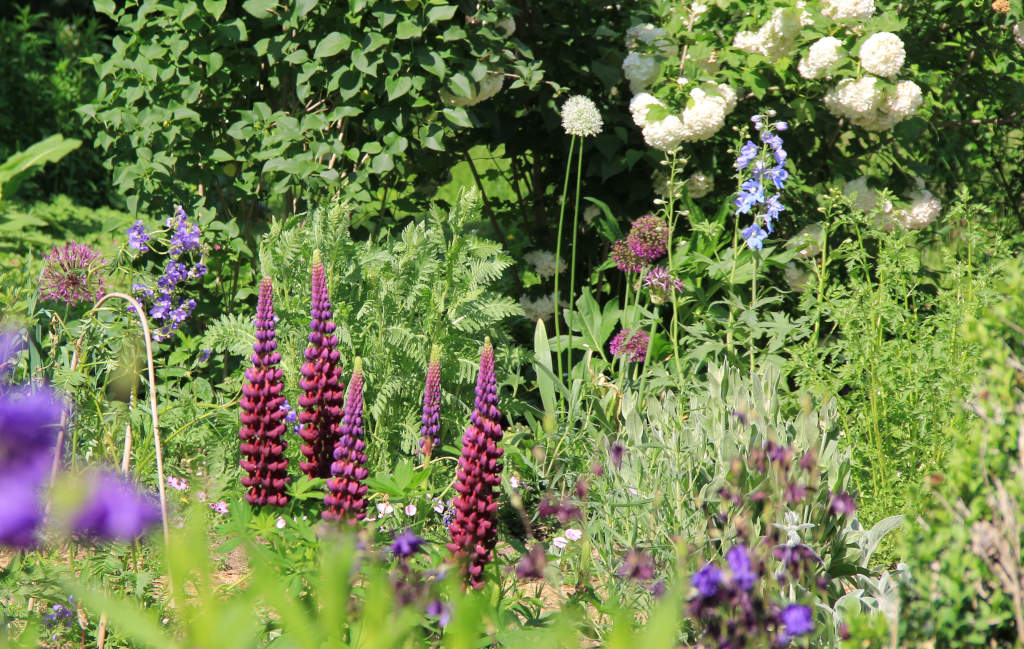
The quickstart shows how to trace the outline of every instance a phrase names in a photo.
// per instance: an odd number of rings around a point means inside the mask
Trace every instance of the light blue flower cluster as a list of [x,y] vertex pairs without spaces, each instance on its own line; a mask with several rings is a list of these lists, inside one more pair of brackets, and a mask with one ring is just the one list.
[[787,156],[782,139],[776,132],[788,130],[786,122],[766,123],[764,115],[755,115],[752,119],[755,129],[760,132],[760,146],[749,139],[741,148],[735,166],[741,173],[740,192],[734,200],[737,216],[753,212],[754,222],[740,231],[749,249],[761,250],[765,239],[773,232],[773,224],[785,207],[780,200],[780,192],[789,176],[785,166]]

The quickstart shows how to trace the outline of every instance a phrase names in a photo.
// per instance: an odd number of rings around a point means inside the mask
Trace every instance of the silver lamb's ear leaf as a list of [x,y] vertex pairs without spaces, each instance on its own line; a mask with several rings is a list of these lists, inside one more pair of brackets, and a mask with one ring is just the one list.
[[879,544],[884,537],[891,532],[902,525],[904,521],[904,515],[894,515],[881,520],[865,533],[861,540],[861,546],[863,554],[861,558],[861,566],[866,567],[870,558],[876,550]]

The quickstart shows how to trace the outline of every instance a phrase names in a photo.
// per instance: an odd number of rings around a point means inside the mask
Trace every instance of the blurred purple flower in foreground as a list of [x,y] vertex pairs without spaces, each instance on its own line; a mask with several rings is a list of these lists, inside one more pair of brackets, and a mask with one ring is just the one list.
[[83,508],[76,514],[72,526],[74,532],[104,539],[128,541],[137,537],[160,520],[160,511],[158,505],[150,498],[141,494],[134,486],[124,478],[115,474],[103,472],[92,476],[92,490]]
[[399,558],[407,558],[420,551],[421,547],[426,541],[419,537],[409,529],[405,529],[395,537],[390,547],[392,554]]
[[438,624],[441,629],[447,626],[451,620],[451,609],[448,605],[437,599],[428,602],[425,613],[429,616],[438,618]]

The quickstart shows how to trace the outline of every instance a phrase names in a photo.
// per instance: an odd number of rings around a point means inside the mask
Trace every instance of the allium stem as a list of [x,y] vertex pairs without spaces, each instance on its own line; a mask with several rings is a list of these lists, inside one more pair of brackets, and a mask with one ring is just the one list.
[[334,447],[338,440],[340,421],[344,395],[344,384],[341,379],[340,354],[335,348],[338,339],[333,333],[336,327],[328,292],[325,271],[318,250],[313,255],[311,278],[311,319],[308,340],[310,344],[305,351],[305,362],[301,369],[300,386],[305,393],[299,397],[299,404],[303,409],[299,414],[299,420],[302,425],[299,434],[305,442],[301,447],[301,451],[306,460],[300,463],[300,468],[311,478],[330,478]]
[[283,456],[288,443],[282,438],[287,427],[284,420],[287,413],[280,408],[286,399],[283,395],[283,371],[277,366],[281,357],[277,350],[271,278],[264,276],[260,287],[256,319],[256,340],[251,358],[253,366],[244,373],[248,382],[243,385],[243,395],[240,401],[242,427],[239,433],[241,440],[241,466],[249,474],[242,478],[242,484],[250,489],[245,496],[250,505],[284,506],[289,501],[284,489],[290,480],[287,475],[287,459]]
[[327,480],[328,493],[323,497],[328,509],[322,512],[324,520],[336,520],[353,524],[365,518],[367,485],[362,482],[368,475],[363,434],[363,379],[361,358],[356,356],[340,427],[340,435],[333,450],[334,461],[331,466],[332,477]]
[[476,388],[475,408],[471,416],[471,422],[465,431],[455,488],[458,495],[454,498],[455,517],[448,528],[451,541],[446,545],[454,558],[462,563],[463,573],[469,586],[480,589],[484,584],[483,569],[491,560],[496,538],[496,514],[498,507],[495,489],[500,485],[502,466],[500,462],[503,452],[499,445],[503,436],[499,413],[493,349],[487,337],[482,352]]
[[[562,259],[561,253],[563,233],[563,228],[569,181],[572,166],[571,162],[576,143],[580,139],[580,145],[582,149],[582,140],[574,135],[570,141],[570,147],[561,199],[559,219],[556,240],[556,249],[555,253],[556,259]],[[559,282],[559,276],[557,272],[554,277],[554,299],[555,311],[554,318],[558,380],[563,381],[562,349],[560,335],[560,317],[558,305],[560,301]]]
[[440,402],[441,398],[440,381],[440,349],[438,345],[433,345],[427,372],[425,385],[421,423],[421,451],[424,456],[424,462],[429,463],[433,447],[440,445]]

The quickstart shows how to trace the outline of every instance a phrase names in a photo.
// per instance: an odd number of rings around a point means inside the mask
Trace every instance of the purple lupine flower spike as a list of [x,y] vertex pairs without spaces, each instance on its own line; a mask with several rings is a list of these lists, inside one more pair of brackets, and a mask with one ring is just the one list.
[[282,438],[286,427],[284,420],[286,413],[280,407],[284,403],[282,371],[278,366],[281,356],[276,351],[275,317],[273,309],[272,283],[269,277],[263,277],[260,288],[256,319],[256,341],[251,359],[254,365],[245,372],[247,383],[243,385],[243,395],[240,401],[242,412],[239,419],[243,425],[239,433],[241,440],[241,465],[248,475],[242,478],[243,485],[249,488],[245,498],[252,505],[284,506],[289,501],[284,489],[290,480],[287,476],[287,460],[283,455],[288,443]]
[[362,482],[367,476],[365,446],[363,438],[363,379],[361,358],[356,357],[340,428],[340,434],[333,451],[334,462],[330,466],[332,477],[327,480],[328,493],[323,498],[328,508],[322,514],[323,519],[343,521],[351,525],[365,518],[367,485]]
[[319,252],[314,250],[312,265],[310,333],[308,337],[309,345],[305,351],[305,362],[301,369],[300,386],[305,393],[299,397],[301,427],[299,434],[305,443],[300,447],[305,460],[300,462],[300,468],[311,478],[331,478],[331,466],[333,454],[338,437],[344,397],[344,384],[341,379],[340,354],[335,348],[338,339],[333,333],[336,327],[328,292],[325,273]]
[[433,345],[427,372],[423,402],[421,434],[421,450],[424,455],[425,461],[429,461],[432,449],[440,444],[440,402],[441,398],[440,383],[440,349],[438,345]]
[[454,500],[455,516],[449,527],[450,542],[446,545],[455,559],[462,562],[463,573],[472,588],[480,588],[484,585],[483,568],[490,562],[496,539],[496,514],[498,507],[496,488],[500,485],[502,466],[500,462],[503,452],[499,445],[503,437],[500,412],[497,407],[498,398],[494,364],[494,352],[488,336],[482,351],[476,389],[475,408],[471,416],[471,422],[465,431],[455,488],[458,495]]

